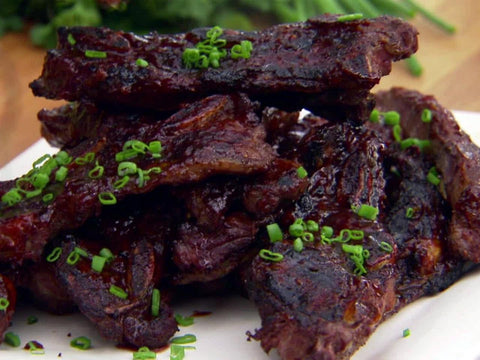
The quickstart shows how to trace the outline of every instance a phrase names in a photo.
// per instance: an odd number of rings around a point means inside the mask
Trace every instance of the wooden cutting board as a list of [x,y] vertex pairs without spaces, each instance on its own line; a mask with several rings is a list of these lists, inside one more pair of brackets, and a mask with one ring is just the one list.
[[[417,56],[426,69],[420,78],[411,77],[402,63],[395,64],[391,75],[383,79],[377,89],[384,89],[393,86],[402,86],[419,90],[425,93],[433,94],[446,106],[453,109],[480,111],[480,23],[477,18],[480,13],[480,0],[417,0],[457,26],[457,34],[447,35],[420,17],[416,18],[413,22],[420,31],[420,49]],[[44,107],[51,108],[61,103],[33,97],[27,84],[40,75],[45,50],[32,47],[26,34],[9,34],[0,39],[0,167],[40,138],[39,124],[36,117],[37,112]]]

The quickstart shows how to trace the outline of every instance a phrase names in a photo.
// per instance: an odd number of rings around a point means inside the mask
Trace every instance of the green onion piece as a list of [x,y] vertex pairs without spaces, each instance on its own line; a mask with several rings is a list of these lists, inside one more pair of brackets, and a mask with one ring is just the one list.
[[136,65],[142,68],[148,67],[149,64],[148,61],[145,60],[141,58],[138,58],[136,61]]
[[86,57],[91,58],[105,58],[107,57],[107,53],[105,51],[91,50],[85,50],[84,54],[85,54]]
[[80,337],[75,338],[70,342],[70,346],[77,349],[84,350],[91,348],[91,341],[88,337],[84,336],[80,336]]
[[312,220],[307,220],[306,225],[308,231],[311,232],[318,232],[319,230],[319,225],[316,221]]
[[4,342],[8,345],[12,347],[19,347],[21,343],[20,339],[18,335],[12,332],[6,332],[4,336]]
[[426,123],[430,123],[432,120],[432,113],[430,109],[424,108],[421,115],[422,122]]
[[58,182],[62,182],[66,179],[68,172],[68,168],[64,167],[66,166],[62,166],[56,171],[55,176],[55,180]]
[[377,7],[378,10],[385,14],[387,14],[405,18],[414,18],[415,12],[412,8],[407,5],[400,3],[395,0],[369,0],[373,5]]
[[98,197],[99,200],[102,205],[113,205],[117,203],[117,200],[114,194],[110,192],[103,192],[99,194]]
[[31,325],[36,323],[38,322],[38,318],[36,316],[32,315],[28,316],[27,320],[27,324]]
[[128,182],[130,178],[128,175],[127,175],[122,178],[114,182],[113,187],[116,189],[120,189],[124,187]]
[[186,344],[196,342],[197,339],[195,335],[191,334],[185,334],[185,335],[177,337],[172,338],[170,341],[170,343],[175,344]]
[[25,198],[28,199],[35,197],[41,194],[42,193],[42,189],[37,189],[35,190],[26,192],[25,194]]
[[436,25],[443,30],[451,34],[456,33],[456,27],[442,19],[436,15],[432,12],[423,7],[415,1],[411,0],[402,0],[406,3],[412,7],[412,9],[419,13],[432,23]]
[[53,193],[49,193],[45,194],[42,198],[42,201],[45,203],[50,203],[54,198],[54,197]]
[[396,125],[394,125],[392,130],[393,136],[395,140],[395,141],[400,143],[402,140],[402,129],[400,125],[398,124]]
[[148,145],[148,150],[152,155],[156,154],[160,154],[162,150],[162,146],[161,141],[151,141]]
[[304,167],[303,166],[299,166],[301,167],[297,168],[297,176],[301,179],[302,179],[308,176],[308,174]]
[[149,169],[145,171],[144,170],[144,174],[156,173],[157,174],[161,173],[161,171],[162,171],[160,167],[153,167]]
[[139,168],[137,171],[138,181],[137,179],[138,187],[143,187],[145,183],[145,181],[149,179],[149,177],[146,177],[144,172],[143,170]]
[[193,68],[198,67],[197,65],[200,59],[200,55],[201,55],[199,50],[195,48],[186,48],[183,53],[182,56],[182,60],[186,68],[189,69]]
[[410,73],[414,76],[419,77],[421,76],[423,72],[423,68],[422,66],[415,55],[411,55],[409,58],[405,59],[405,62]]
[[107,262],[111,262],[114,258],[114,256],[110,249],[106,248],[102,248],[99,253],[100,256],[106,259]]
[[106,258],[102,257],[103,256],[94,255],[92,258],[91,267],[93,271],[100,273],[102,272],[106,262]]
[[36,169],[42,166],[42,164],[46,162],[47,160],[51,159],[51,155],[47,154],[45,154],[33,162],[32,165],[33,168]]
[[88,173],[89,178],[96,179],[102,177],[104,173],[104,167],[100,165],[99,166],[98,159],[95,164],[95,167],[91,170]]
[[37,189],[44,189],[49,182],[49,177],[47,174],[41,173],[36,173],[38,174],[34,174],[31,181],[32,185]]
[[176,344],[172,344],[170,347],[170,360],[183,360],[185,356],[185,348],[182,346]]
[[352,14],[347,14],[338,16],[337,19],[338,22],[346,22],[351,21],[358,20],[363,18],[363,14],[359,13],[354,13]]
[[350,231],[350,238],[353,240],[360,240],[364,238],[364,231],[362,230],[357,230],[353,229],[351,230]]
[[34,341],[29,341],[27,344],[28,348],[30,353],[34,355],[41,355],[45,354],[45,350],[42,348],[37,346]]
[[321,234],[322,238],[323,236],[327,238],[331,238],[333,235],[334,231],[332,227],[328,226],[322,226],[321,230]]
[[307,242],[313,242],[314,240],[314,235],[310,232],[304,232],[301,236],[301,240]]
[[366,219],[370,220],[374,220],[376,219],[379,212],[379,208],[365,204],[362,204],[358,207],[354,207],[352,208],[357,215]]
[[231,58],[234,59],[243,58],[247,59],[250,58],[253,47],[251,41],[246,40],[242,40],[239,44],[234,45],[231,50]]
[[392,245],[387,242],[383,241],[379,244],[380,249],[386,252],[390,253],[394,250],[393,249]]
[[407,208],[405,216],[409,219],[413,218],[415,211],[413,208],[409,207],[410,208]]
[[134,149],[126,149],[115,154],[115,159],[117,162],[121,162],[127,160],[137,157],[139,153]]
[[342,250],[347,253],[351,255],[350,258],[355,264],[354,274],[359,276],[367,273],[367,272],[364,266],[364,260],[370,256],[369,252],[364,250],[362,245],[358,245],[342,244]]
[[267,249],[262,249],[259,251],[259,255],[262,259],[273,262],[278,262],[282,261],[284,257],[283,255],[279,253],[273,252]]
[[412,146],[416,146],[422,151],[427,148],[431,146],[431,141],[429,140],[422,140],[415,138],[409,138],[402,140],[400,143],[402,150]]
[[70,156],[69,156],[67,152],[62,150],[63,151],[60,151],[56,154],[55,159],[58,165],[63,166],[63,165],[67,165],[71,163],[73,158]]
[[67,258],[67,264],[71,265],[75,265],[79,260],[80,258],[80,254],[74,250],[75,251],[70,252],[70,253]]
[[85,250],[79,247],[75,247],[74,250],[77,253],[81,256],[84,257],[88,257],[88,252]]
[[156,317],[159,315],[160,305],[160,297],[161,299],[160,290],[155,288],[154,288],[152,292],[152,296],[151,311],[152,316]]
[[398,112],[394,111],[389,111],[384,114],[384,121],[386,125],[394,126],[395,125],[399,125],[400,123],[400,115]]
[[62,248],[58,247],[55,247],[52,251],[46,258],[47,262],[53,262],[57,261],[62,253]]
[[375,109],[371,112],[369,119],[370,122],[374,123],[378,123],[380,119],[380,114],[379,110]]
[[410,333],[410,329],[406,328],[408,329],[404,329],[402,335],[403,337],[407,337],[410,336],[411,332]]
[[138,169],[136,163],[128,161],[123,161],[118,164],[117,172],[118,176],[132,175],[137,173]]
[[123,146],[123,150],[133,149],[134,150],[138,153],[141,154],[145,154],[148,149],[148,145],[140,140],[133,139],[125,142]]
[[289,234],[296,237],[301,236],[304,232],[303,226],[301,224],[293,223],[293,224],[289,226]]
[[175,314],[174,316],[176,321],[178,325],[186,327],[186,326],[190,326],[194,324],[194,317],[190,316],[183,316],[180,314]]
[[82,157],[78,157],[75,159],[75,163],[79,165],[84,165],[88,163],[93,162],[95,155],[93,152],[90,152],[86,154]]
[[427,175],[427,180],[432,184],[436,186],[439,185],[439,184],[441,180],[435,167],[431,167],[428,172]]
[[351,240],[352,232],[350,229],[342,229],[337,237],[333,239],[331,239],[333,243],[334,242],[346,243]]
[[208,30],[206,34],[207,39],[211,42],[213,42],[217,40],[223,33],[223,29],[221,27],[217,25]]
[[12,206],[16,204],[22,200],[22,198],[23,198],[18,189],[15,188],[10,190],[3,195],[1,199],[3,204],[4,203],[8,206]]
[[282,241],[283,239],[283,235],[282,231],[277,223],[273,223],[266,226],[267,231],[270,241],[270,242],[274,243],[275,242]]
[[109,292],[113,295],[119,298],[123,299],[127,299],[128,295],[128,294],[126,291],[119,287],[115,285],[111,285],[109,289]]
[[1,297],[0,300],[0,311],[5,311],[8,307],[10,304],[10,303],[8,299],[4,297]]
[[75,39],[71,33],[70,32],[67,36],[67,41],[68,41],[71,46],[72,44],[72,46],[76,44],[76,40]]
[[137,352],[134,352],[133,355],[133,359],[136,360],[141,360],[156,359],[156,353],[152,351],[147,347],[140,347]]
[[296,238],[293,243],[293,247],[294,251],[299,252],[301,252],[303,250],[304,246],[303,242],[301,238]]

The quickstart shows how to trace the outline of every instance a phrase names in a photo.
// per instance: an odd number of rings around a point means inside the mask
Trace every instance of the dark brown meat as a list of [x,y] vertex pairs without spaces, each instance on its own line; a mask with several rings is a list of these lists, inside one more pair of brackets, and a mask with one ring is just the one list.
[[[213,93],[247,92],[250,96],[265,99],[283,99],[278,104],[286,105],[301,102],[300,107],[305,106],[305,96],[300,94],[312,95],[313,101],[338,108],[339,104],[359,106],[369,100],[369,90],[385,75],[391,71],[391,62],[408,57],[417,50],[417,31],[408,23],[396,18],[386,17],[345,22],[336,22],[337,16],[326,15],[300,23],[278,25],[260,32],[244,32],[225,30],[223,36],[227,41],[226,50],[243,40],[249,40],[254,44],[250,59],[233,60],[228,57],[223,59],[219,68],[210,68],[205,70],[187,69],[182,63],[182,52],[205,39],[207,29],[198,29],[185,34],[169,35],[153,34],[142,36],[100,28],[63,28],[59,30],[58,48],[48,52],[41,77],[32,83],[31,87],[35,95],[51,98],[72,100],[88,100],[117,107],[123,105],[161,110],[175,110],[181,104],[199,99]],[[108,53],[105,59],[85,57],[85,50],[99,50]],[[149,62],[148,67],[140,67],[135,63],[139,57]],[[69,36],[73,36],[76,44],[70,45]],[[352,100],[355,93],[359,100]]]
[[14,284],[4,275],[0,274],[0,299],[2,299],[2,303],[7,301],[9,305],[5,310],[0,310],[0,345],[3,340],[3,336],[5,332],[9,326],[15,310],[16,302],[16,290]]
[[[480,263],[480,249],[478,245],[480,241],[480,219],[478,215],[480,208],[480,185],[478,181],[480,170],[480,150],[459,127],[451,113],[440,105],[432,96],[423,95],[417,92],[399,88],[395,88],[388,92],[382,92],[377,95],[379,108],[387,110],[394,109],[400,112],[404,137],[414,137],[422,139],[430,139],[432,143],[430,151],[433,162],[441,176],[441,181],[439,188],[452,208],[452,216],[449,231],[449,243],[452,249],[465,259]],[[425,123],[420,120],[423,109],[430,109],[434,119],[429,123]],[[425,173],[430,169],[424,169]]]
[[[62,230],[77,228],[91,216],[100,213],[102,206],[97,196],[103,192],[113,192],[119,201],[128,195],[146,193],[161,185],[189,183],[201,180],[216,174],[227,174],[246,175],[266,171],[274,157],[273,149],[264,141],[265,131],[253,111],[252,105],[246,97],[239,95],[210,97],[186,107],[163,122],[159,122],[153,117],[133,115],[105,116],[96,138],[88,139],[67,151],[75,158],[93,152],[98,163],[104,167],[104,175],[97,179],[90,178],[88,173],[95,166],[93,162],[86,165],[78,165],[75,161],[68,165],[68,176],[63,183],[54,182],[43,191],[50,191],[56,196],[53,202],[46,204],[41,201],[41,196],[22,201],[15,206],[0,205],[0,260],[16,261],[20,262],[24,259],[38,259],[46,242]],[[146,154],[132,159],[143,172],[154,167],[161,167],[161,173],[151,173],[142,185],[139,177],[133,176],[125,186],[115,190],[113,184],[121,178],[117,173],[118,163],[114,157],[121,150],[125,142],[134,139],[146,142],[160,140],[163,148],[162,157],[157,159]],[[12,182],[0,187],[7,191]]]

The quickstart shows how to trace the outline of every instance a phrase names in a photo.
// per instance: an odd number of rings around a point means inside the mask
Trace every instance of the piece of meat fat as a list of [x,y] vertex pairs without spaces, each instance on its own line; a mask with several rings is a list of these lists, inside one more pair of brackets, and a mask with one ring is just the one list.
[[[472,142],[469,136],[460,129],[451,112],[440,105],[433,96],[424,95],[418,92],[401,88],[394,88],[389,91],[382,91],[377,94],[377,100],[378,108],[382,110],[397,110],[401,116],[401,124],[404,137],[413,137],[421,139],[430,139],[432,145],[429,153],[441,177],[439,188],[452,207],[452,216],[449,231],[449,245],[456,253],[465,259],[478,263],[480,259],[480,219],[478,215],[480,210],[480,148]],[[432,121],[427,123],[421,121],[421,116],[424,109],[429,109],[432,113]],[[430,169],[425,169],[426,173]]]

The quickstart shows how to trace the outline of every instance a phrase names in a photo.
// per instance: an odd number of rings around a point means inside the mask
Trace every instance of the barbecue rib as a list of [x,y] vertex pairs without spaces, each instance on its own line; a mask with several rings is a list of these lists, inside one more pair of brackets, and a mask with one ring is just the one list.
[[[336,22],[337,16],[325,15],[301,23],[278,25],[260,32],[244,32],[225,30],[223,35],[227,50],[243,40],[252,41],[253,49],[250,58],[234,60],[226,57],[218,68],[209,68],[205,70],[187,69],[182,63],[182,51],[204,40],[208,29],[198,29],[188,33],[175,35],[163,35],[153,34],[142,36],[100,28],[63,28],[59,30],[58,48],[48,52],[41,77],[32,83],[31,87],[35,95],[59,99],[92,101],[98,104],[108,104],[117,108],[122,105],[160,110],[175,110],[183,103],[194,101],[214,93],[244,92],[255,98],[278,105],[294,104],[298,109],[304,108],[307,97],[316,109],[323,106],[339,109],[343,113],[342,104],[349,106],[365,115],[366,101],[370,101],[369,90],[391,71],[391,62],[408,57],[417,50],[417,31],[409,24],[399,19],[389,17],[343,22]],[[108,56],[104,59],[85,57],[85,50],[105,51]],[[148,61],[148,67],[139,67],[136,63],[138,57]],[[73,46],[69,40],[72,36],[76,40]]]

